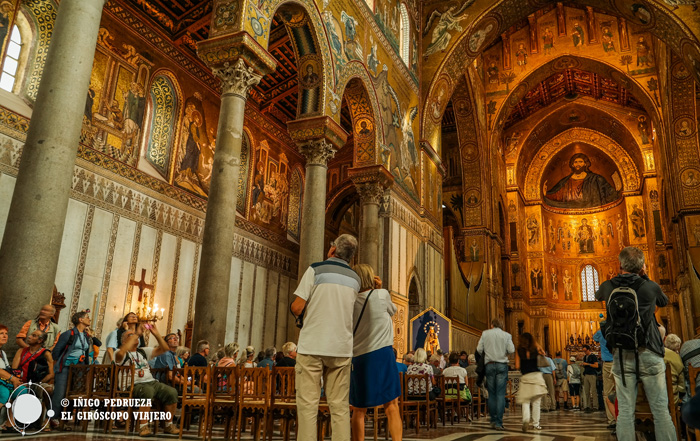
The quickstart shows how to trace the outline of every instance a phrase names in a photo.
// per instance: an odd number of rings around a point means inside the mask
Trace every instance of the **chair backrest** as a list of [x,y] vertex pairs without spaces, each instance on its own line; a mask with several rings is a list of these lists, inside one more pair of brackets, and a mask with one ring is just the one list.
[[694,367],[690,364],[688,367],[688,372],[690,388],[689,392],[691,397],[696,394],[696,390],[698,386],[697,381],[699,375],[700,377],[700,367]]
[[460,395],[460,384],[459,377],[451,377],[439,376],[439,383],[442,396],[447,400],[455,400],[459,399]]
[[168,374],[169,370],[166,366],[165,368],[151,368],[150,370],[153,377],[157,380],[162,383],[168,383]]
[[77,364],[68,367],[69,371],[65,396],[68,398],[73,397],[78,397],[83,398],[88,397],[92,381],[93,365]]
[[405,383],[405,388],[404,395],[406,400],[416,400],[423,399],[429,402],[429,394],[432,389],[432,384],[428,374],[420,375],[409,375],[404,375]]
[[184,371],[184,376],[187,386],[185,389],[183,386],[182,398],[183,404],[188,401],[206,400],[209,396],[211,380],[211,370],[210,366],[201,367],[195,366],[185,366]]
[[295,377],[295,367],[274,367],[272,371],[272,379],[273,377],[272,386],[272,402],[284,402],[286,403],[295,402],[296,398]]
[[113,391],[113,397],[132,397],[133,392],[135,369],[133,364],[129,364],[127,365],[113,365],[113,379],[112,383],[114,384]]
[[239,402],[242,408],[246,405],[246,402],[262,402],[262,404],[269,405],[271,398],[271,372],[267,367],[261,368],[239,368],[238,376],[239,382]]
[[114,386],[113,377],[113,365],[109,364],[104,365],[93,365],[92,367],[93,371],[89,394],[90,397],[112,397],[112,391]]
[[237,398],[237,386],[238,382],[237,377],[237,368],[234,366],[223,367],[215,366],[212,369],[212,393],[211,398],[215,400],[231,400]]

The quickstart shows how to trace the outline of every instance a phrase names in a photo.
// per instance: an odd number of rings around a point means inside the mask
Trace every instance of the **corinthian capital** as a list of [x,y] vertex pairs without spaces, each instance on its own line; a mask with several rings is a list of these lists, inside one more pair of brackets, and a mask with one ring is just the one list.
[[213,69],[213,74],[222,80],[222,95],[233,94],[241,97],[247,100],[247,95],[251,88],[259,83],[262,77],[254,71],[252,67],[248,67],[244,61],[240,58],[232,65],[226,61],[222,67]]
[[361,204],[374,204],[379,205],[382,200],[384,193],[384,187],[379,181],[370,182],[358,183],[355,184],[358,194],[360,198]]
[[305,142],[299,146],[299,151],[306,159],[306,165],[319,165],[326,166],[328,161],[333,158],[336,152],[332,144],[322,137],[321,139],[314,139]]

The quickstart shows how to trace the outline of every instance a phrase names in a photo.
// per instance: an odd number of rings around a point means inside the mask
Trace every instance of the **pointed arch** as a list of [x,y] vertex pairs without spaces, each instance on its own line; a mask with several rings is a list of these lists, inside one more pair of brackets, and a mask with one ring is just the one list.
[[[380,117],[378,99],[374,85],[364,65],[359,62],[351,62],[346,65],[339,82],[340,86],[337,91],[339,99],[346,97],[349,101],[350,109],[353,125],[353,134],[355,141],[355,151],[353,157],[353,166],[364,165],[372,165],[383,163],[384,159],[379,148],[384,144],[384,124]],[[369,128],[370,133],[361,133],[363,121],[372,124]]]
[[400,5],[400,55],[407,67],[410,63],[410,51],[411,43],[410,38],[411,34],[410,29],[410,20],[408,12],[406,5],[402,2]]
[[332,71],[330,49],[325,30],[320,14],[313,0],[279,0],[270,2],[267,6],[269,13],[268,27],[263,34],[269,36],[273,18],[276,14],[282,19],[289,35],[296,56],[298,83],[298,97],[297,117],[317,116],[324,113],[326,85],[329,76]]

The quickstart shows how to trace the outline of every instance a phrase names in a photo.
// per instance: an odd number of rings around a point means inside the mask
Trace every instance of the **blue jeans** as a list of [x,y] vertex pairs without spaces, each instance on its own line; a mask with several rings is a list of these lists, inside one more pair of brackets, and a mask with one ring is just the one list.
[[[646,349],[639,349],[639,375],[644,387],[645,394],[653,416],[656,441],[676,441],[676,432],[669,412],[664,358]],[[623,386],[618,352],[616,348],[615,352],[612,371],[614,375],[619,414],[617,420],[616,430],[618,441],[635,441],[634,419],[637,394],[637,383],[636,378],[635,355],[633,351],[623,351],[623,358],[626,386]]]
[[68,373],[71,366],[63,366],[62,372],[55,372],[54,383],[54,391],[52,395],[52,408],[55,414],[55,419],[59,419],[63,408],[61,401],[65,396],[67,388]]
[[503,426],[503,416],[505,408],[505,398],[508,376],[508,365],[505,363],[490,363],[485,366],[485,370],[486,384],[489,396],[488,399],[488,404],[491,423],[499,427]]

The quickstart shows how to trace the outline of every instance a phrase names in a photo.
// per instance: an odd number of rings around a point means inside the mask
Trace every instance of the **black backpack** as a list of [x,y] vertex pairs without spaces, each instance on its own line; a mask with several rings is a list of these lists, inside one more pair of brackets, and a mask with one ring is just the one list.
[[637,380],[639,377],[639,372],[638,349],[640,345],[644,345],[646,341],[644,329],[641,324],[641,318],[639,312],[637,295],[635,290],[629,287],[621,286],[614,289],[610,295],[607,302],[607,319],[605,323],[604,335],[609,349],[612,351],[616,348],[619,355],[623,385],[626,386],[623,360],[621,359],[623,350],[634,351],[635,355]]

